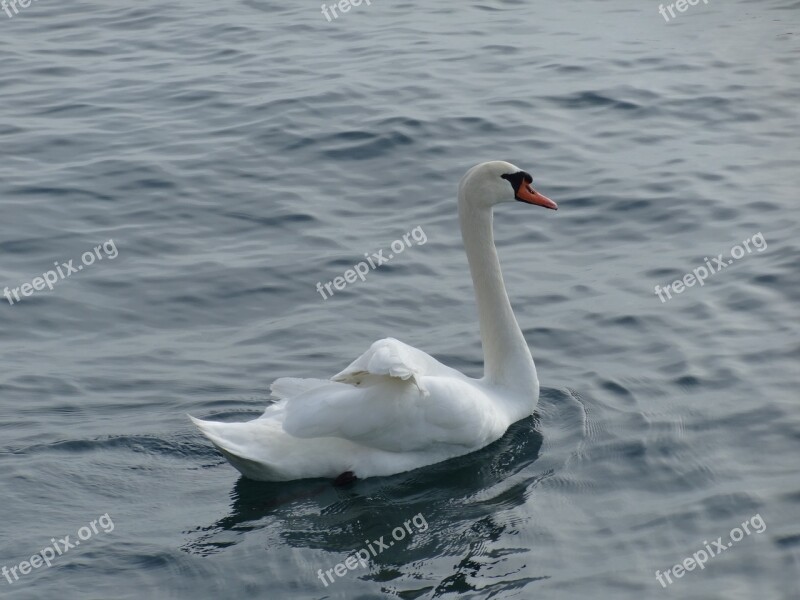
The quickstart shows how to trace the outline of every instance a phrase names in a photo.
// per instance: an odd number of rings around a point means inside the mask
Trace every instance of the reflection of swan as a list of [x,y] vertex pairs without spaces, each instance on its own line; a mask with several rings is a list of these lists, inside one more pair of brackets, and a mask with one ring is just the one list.
[[[566,407],[571,408],[568,397],[553,389],[543,391],[541,401],[558,427],[548,432],[548,457],[535,468],[543,441],[539,420],[535,415],[513,424],[501,439],[478,451],[421,469],[392,476],[367,479],[355,487],[339,488],[326,481],[305,480],[277,483],[253,481],[241,476],[230,491],[230,510],[214,522],[196,526],[183,549],[196,555],[211,555],[243,542],[253,530],[274,536],[276,548],[309,548],[330,552],[350,552],[379,529],[383,532],[387,523],[397,523],[399,515],[407,516],[422,512],[437,534],[435,551],[427,546],[409,554],[410,548],[404,550],[406,565],[442,554],[464,556],[471,541],[462,537],[463,528],[496,516],[498,505],[524,507],[533,488],[553,474],[575,448],[574,439],[564,440],[566,433],[575,433],[575,423]],[[379,565],[385,556],[374,559]]]
[[557,204],[530,188],[531,176],[509,163],[499,161],[480,164],[468,171],[460,183],[458,205],[462,235],[475,290],[485,362],[484,378],[471,379],[417,349],[390,338],[375,342],[369,350],[331,380],[281,378],[274,382],[270,391],[281,400],[267,408],[261,418],[241,424],[191,419],[237,469],[250,479],[280,481],[313,477],[366,477],[399,473],[477,450],[500,438],[511,424],[533,413],[538,399],[539,385],[533,360],[513,313],[503,281],[492,232],[492,209],[495,204],[516,200],[556,210]]

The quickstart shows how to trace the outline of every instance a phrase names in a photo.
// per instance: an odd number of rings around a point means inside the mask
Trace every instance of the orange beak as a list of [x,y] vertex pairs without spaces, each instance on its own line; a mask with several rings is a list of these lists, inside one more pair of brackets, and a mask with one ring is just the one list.
[[556,203],[550,199],[534,190],[527,182],[523,180],[518,189],[515,196],[517,200],[530,204],[541,206],[550,209],[555,210],[559,209]]

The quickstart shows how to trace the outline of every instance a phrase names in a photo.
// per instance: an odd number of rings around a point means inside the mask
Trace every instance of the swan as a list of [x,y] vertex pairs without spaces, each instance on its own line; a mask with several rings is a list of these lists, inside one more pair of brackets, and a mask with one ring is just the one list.
[[426,353],[393,338],[379,340],[341,372],[329,379],[278,378],[269,389],[277,401],[267,407],[262,416],[247,422],[217,422],[188,417],[237,470],[252,480],[285,481],[308,478],[331,478],[341,484],[360,478],[394,475],[475,451],[499,439],[511,424],[532,414],[538,401],[539,384],[533,358],[517,322],[506,291],[493,238],[493,205],[515,201],[557,210],[556,203],[533,189],[531,175],[508,162],[492,161],[473,166],[459,182],[458,209],[461,232],[475,291],[484,359],[484,376],[477,380],[447,366]]

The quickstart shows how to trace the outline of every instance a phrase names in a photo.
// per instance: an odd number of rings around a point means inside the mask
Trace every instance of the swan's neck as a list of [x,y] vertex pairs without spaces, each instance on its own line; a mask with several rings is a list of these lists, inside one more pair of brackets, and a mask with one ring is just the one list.
[[459,197],[459,216],[463,239],[474,287],[479,316],[481,339],[484,353],[485,377],[488,382],[533,395],[534,404],[538,395],[538,381],[532,356],[515,317],[507,294],[493,237],[492,216],[491,208],[484,208],[468,201],[467,197]]

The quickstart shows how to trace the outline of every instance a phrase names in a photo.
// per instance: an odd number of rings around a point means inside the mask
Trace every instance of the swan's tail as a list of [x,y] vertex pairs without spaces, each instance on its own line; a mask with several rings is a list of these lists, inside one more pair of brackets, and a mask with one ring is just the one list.
[[259,420],[241,423],[232,423],[202,420],[188,415],[204,436],[208,438],[233,466],[248,478],[263,481],[284,481],[290,479],[279,467],[264,457],[252,456],[248,448],[260,447],[253,443],[258,437],[270,434],[263,425],[257,424]]

